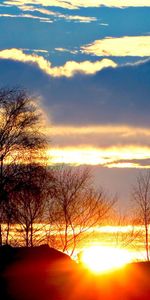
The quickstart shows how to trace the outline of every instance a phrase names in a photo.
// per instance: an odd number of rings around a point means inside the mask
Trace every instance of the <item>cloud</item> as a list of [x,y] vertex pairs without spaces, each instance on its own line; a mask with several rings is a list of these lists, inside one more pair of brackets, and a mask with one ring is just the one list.
[[77,73],[90,74],[94,74],[104,68],[111,67],[116,67],[117,65],[116,63],[111,60],[107,59],[102,59],[104,60],[94,62],[88,61],[79,62],[71,61],[66,62],[64,66],[60,67],[54,67],[52,72],[53,76],[62,76],[71,77],[75,74]]
[[100,23],[101,26],[109,26],[109,24],[107,23]]
[[146,158],[145,160],[144,156],[142,159],[138,159],[124,160],[117,160],[113,162],[107,164],[107,167],[110,168],[132,168],[145,169],[149,169],[150,167],[150,158]]
[[24,6],[26,7],[22,7],[22,9],[23,11],[38,12],[44,15],[48,16],[52,16],[58,19],[64,19],[68,21],[72,21],[84,23],[89,23],[97,20],[97,18],[93,17],[82,16],[78,15],[72,15],[64,14],[43,8],[39,8],[32,6]]
[[[70,0],[66,1],[62,0],[36,0],[36,5],[49,6],[55,6],[68,9],[77,9],[81,7],[98,7],[102,6],[113,7],[123,8],[130,7],[150,7],[150,4],[148,0],[142,0],[144,1],[138,0]],[[21,6],[29,4],[35,4],[35,0],[13,0],[9,1],[4,1],[5,4],[12,5]]]
[[[74,15],[64,14],[43,8],[36,7],[32,6],[22,6],[20,7],[23,12],[29,12],[31,13],[11,14],[5,14],[7,13],[0,14],[0,17],[20,18],[26,18],[37,19],[43,22],[51,22],[55,21],[55,19],[64,19],[67,21],[71,21],[83,23],[89,23],[97,20],[97,18],[96,17],[82,16],[78,15]],[[33,12],[35,13],[37,12],[45,16],[46,17],[37,16],[32,14]],[[53,18],[53,19],[48,18],[50,17]],[[49,17],[47,17],[48,15]]]
[[97,18],[93,17],[89,17],[76,15],[72,16],[74,15],[63,15],[63,18],[67,20],[78,22],[83,23],[89,23],[97,20]]
[[30,52],[41,53],[43,53],[47,54],[48,52],[48,50],[42,49],[31,49],[27,48],[23,48],[19,50]]
[[55,17],[59,19],[64,19],[68,21],[72,21],[84,23],[89,23],[97,20],[97,18],[95,17],[91,17],[76,15],[61,14],[61,13],[51,11],[44,9],[37,8],[33,9],[33,11],[37,11],[45,15],[50,15]]
[[86,126],[75,126],[77,127],[69,126],[61,126],[63,125],[57,126],[55,125],[47,128],[47,136],[51,139],[57,144],[61,147],[66,147],[69,145],[74,147],[79,145],[86,146],[84,145],[104,148],[111,147],[126,146],[130,146],[133,144],[139,147],[139,146],[150,147],[150,132],[149,128],[144,128],[127,126],[119,125],[121,124],[115,125],[103,125],[91,126],[87,124]]
[[33,64],[37,65],[40,69],[48,75],[54,77],[59,77],[63,76],[70,77],[74,75],[76,73],[93,74],[107,67],[116,67],[116,63],[111,60],[107,59],[102,59],[104,60],[94,62],[86,61],[81,62],[69,61],[65,63],[65,65],[57,67],[52,67],[51,63],[42,56],[40,56],[36,54],[25,54],[22,50],[13,48],[15,49],[11,49],[1,50],[0,53],[0,58],[3,59],[9,59],[20,62]]
[[52,160],[51,163],[64,163],[82,165],[86,164],[93,165],[101,165],[110,168],[114,167],[121,168],[125,167],[128,168],[145,168],[150,167],[150,130],[147,128],[142,128],[116,125],[88,126],[88,123],[86,127],[80,126],[75,127],[67,126],[53,126],[45,128],[47,135],[53,142],[52,149],[47,151]]
[[[119,168],[124,167],[136,168],[140,166],[145,168],[149,166],[150,151],[150,121],[149,117],[150,105],[149,101],[150,87],[149,83],[150,79],[150,61],[141,62],[138,64],[104,69],[94,75],[78,74],[70,78],[64,77],[53,77],[45,72],[45,68],[41,69],[37,63],[33,61],[29,61],[30,56],[22,56],[20,61],[12,60],[12,52],[10,58],[0,59],[0,86],[23,86],[33,94],[40,96],[42,107],[54,124],[51,128],[47,128],[47,134],[52,143],[49,155],[53,157],[53,162],[62,163],[82,164],[87,163],[93,165],[97,165],[106,166],[110,168],[115,167]],[[3,52],[7,57],[10,52]],[[21,52],[17,53],[18,57]]]
[[0,17],[11,18],[21,18],[34,19],[38,20],[42,22],[46,22],[51,23],[54,22],[48,18],[44,17],[35,16],[31,14],[15,14],[17,15],[13,14],[0,14]]
[[50,91],[49,102],[54,119],[57,123],[61,123],[78,125],[91,124],[124,124],[140,126],[149,126],[150,124],[149,114],[150,108],[149,96],[150,92],[150,87],[149,83],[150,79],[150,60],[143,63],[113,68],[107,68],[100,71],[92,76],[87,75],[80,76],[78,75],[69,79],[63,80],[60,78],[54,82],[54,80]]
[[137,56],[142,57],[146,56],[149,57],[150,55],[150,36],[125,36],[123,37],[117,38],[109,37],[99,40],[97,40],[90,44],[81,47],[82,52],[88,54],[90,54],[98,56]]
[[[42,57],[34,55],[25,54],[20,50],[19,52],[6,50],[8,51],[0,52],[0,86],[23,86],[36,95],[41,96],[43,105],[50,119],[56,124],[63,124],[70,127],[100,126],[108,124],[122,126],[126,125],[136,127],[150,127],[150,117],[149,119],[150,103],[149,99],[150,91],[150,60],[133,65],[117,66],[115,68],[109,67],[93,74],[77,73],[73,77],[53,76],[53,72],[57,70],[57,74],[61,67],[52,67],[50,63]],[[106,147],[113,144],[115,140],[119,137],[118,141],[123,141],[126,146],[129,139],[138,146],[138,135],[140,145],[148,146],[149,136],[146,141],[146,134],[138,131],[137,136],[130,134],[128,138],[122,133],[117,133],[115,129],[109,136],[111,144],[106,137],[108,133],[107,132],[104,139],[104,134],[95,133],[92,135],[89,131],[88,136],[94,147]],[[72,143],[76,144],[77,137],[72,133]],[[81,143],[85,134],[77,136]],[[69,143],[69,136],[67,138]]]
[[63,52],[68,52],[72,54],[77,54],[78,52],[78,50],[72,50],[64,48],[62,48],[58,47],[60,48],[55,48],[56,51]]

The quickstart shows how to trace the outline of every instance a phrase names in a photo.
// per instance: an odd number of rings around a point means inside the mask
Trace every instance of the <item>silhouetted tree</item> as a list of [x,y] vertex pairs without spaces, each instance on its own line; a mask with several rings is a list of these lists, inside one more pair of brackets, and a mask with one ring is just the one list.
[[135,247],[137,240],[140,236],[141,233],[139,229],[137,229],[135,220],[134,219],[128,212],[128,215],[115,213],[115,214],[112,219],[112,224],[110,224],[114,227],[115,225],[115,230],[112,234],[112,239],[116,247],[123,248]]
[[[2,245],[2,229],[1,225],[3,221],[3,205],[5,206],[9,199],[10,185],[16,175],[17,170],[16,165],[19,163],[26,163],[28,159],[28,151],[34,150],[33,153],[33,160],[35,160],[38,155],[38,150],[44,147],[45,143],[45,138],[41,134],[39,130],[40,122],[40,115],[38,110],[35,104],[31,98],[27,94],[24,90],[16,89],[0,89],[0,245]],[[9,171],[11,166],[11,172]],[[12,165],[13,167],[13,173],[12,170]],[[14,186],[14,183],[11,185]]]
[[23,232],[25,239],[25,244],[28,248],[30,246],[32,247],[36,241],[36,235],[39,229],[38,226],[42,223],[47,194],[47,172],[46,168],[38,164],[28,164],[20,167],[20,173],[13,190],[11,194],[10,205],[12,211],[13,219],[17,225],[20,225],[21,232]]
[[54,172],[55,183],[50,193],[49,206],[49,220],[52,227],[52,230],[56,237],[58,243],[58,247],[64,252],[70,251],[72,255],[80,240],[85,237],[85,233],[89,234],[90,231],[94,226],[102,224],[101,223],[107,215],[114,203],[114,200],[109,200],[103,190],[97,191],[93,188],[91,181],[91,176],[89,171],[87,168],[85,169],[66,167],[62,167]]
[[149,234],[150,214],[150,171],[145,172],[147,173],[140,173],[138,177],[136,179],[136,183],[133,187],[132,192],[132,198],[134,201],[136,205],[137,209],[137,214],[138,218],[137,219],[140,224],[144,225],[145,247],[146,253],[146,257],[149,262]]

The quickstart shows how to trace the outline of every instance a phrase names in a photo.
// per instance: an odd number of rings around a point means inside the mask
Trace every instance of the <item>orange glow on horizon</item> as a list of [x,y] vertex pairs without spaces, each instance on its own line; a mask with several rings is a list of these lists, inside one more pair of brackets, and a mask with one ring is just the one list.
[[84,249],[81,258],[81,262],[91,271],[95,273],[104,273],[109,272],[122,267],[126,265],[128,263],[132,261],[132,256],[130,252],[130,251],[124,249],[108,247],[97,246],[94,246]]

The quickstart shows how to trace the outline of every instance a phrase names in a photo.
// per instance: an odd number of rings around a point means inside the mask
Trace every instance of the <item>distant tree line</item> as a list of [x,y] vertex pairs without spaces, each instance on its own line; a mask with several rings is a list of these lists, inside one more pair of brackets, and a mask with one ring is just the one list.
[[[46,155],[46,150],[48,146],[46,138],[42,133],[41,126],[42,118],[35,101],[27,95],[25,91],[21,89],[0,89],[0,245],[4,244],[23,245],[29,247],[47,242],[48,244],[72,255],[79,244],[84,238],[91,234],[94,227],[102,225],[104,221],[108,218],[116,202],[116,197],[112,197],[105,192],[102,188],[96,189],[92,183],[92,177],[89,169],[87,168],[64,166],[54,167],[48,166]],[[137,207],[136,214],[137,224],[144,225],[144,240],[147,258],[149,261],[149,234],[150,212],[150,172],[138,177],[135,185],[132,190],[132,198]],[[125,236],[124,244],[130,243],[136,237],[132,231],[132,235]]]

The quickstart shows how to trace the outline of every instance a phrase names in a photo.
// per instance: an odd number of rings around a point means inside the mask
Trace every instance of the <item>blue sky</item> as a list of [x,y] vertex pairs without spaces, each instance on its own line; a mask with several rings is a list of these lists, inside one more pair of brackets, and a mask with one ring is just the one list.
[[150,120],[149,116],[150,108],[150,0],[66,0],[18,0],[4,1],[0,0],[0,86],[20,86],[27,89],[32,95],[36,96],[47,117],[47,133],[51,141],[51,149],[54,157],[52,162],[57,163],[89,164],[93,168],[96,180],[112,190],[119,191],[124,201],[130,188],[127,184],[130,177],[131,185],[139,171],[150,167]]

